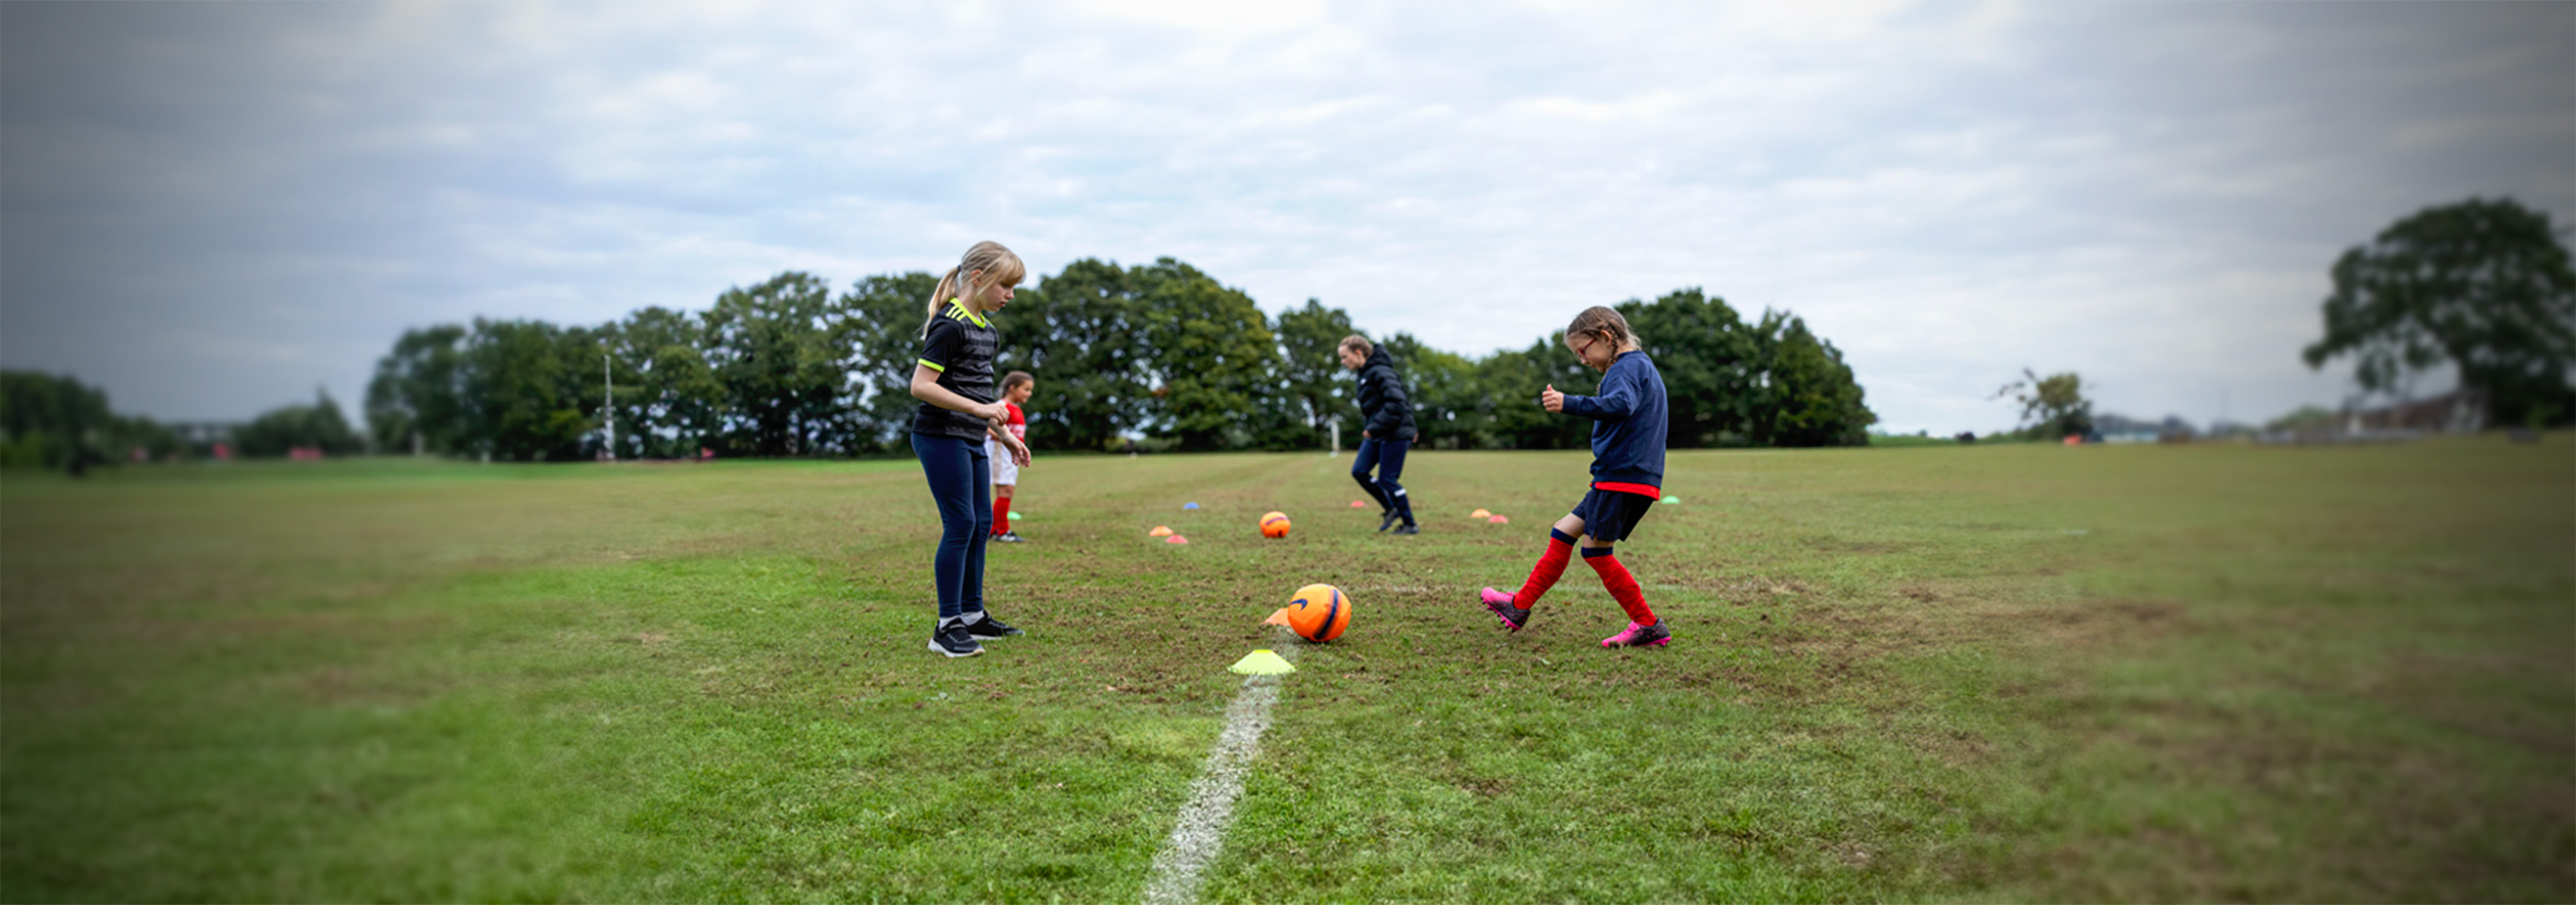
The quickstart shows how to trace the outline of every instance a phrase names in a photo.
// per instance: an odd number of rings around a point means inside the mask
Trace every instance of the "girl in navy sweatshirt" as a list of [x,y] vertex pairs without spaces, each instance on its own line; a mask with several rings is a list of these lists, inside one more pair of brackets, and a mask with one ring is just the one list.
[[1604,374],[1596,397],[1568,396],[1548,385],[1540,397],[1545,409],[1596,419],[1590,442],[1594,453],[1589,491],[1570,514],[1554,523],[1548,547],[1519,591],[1506,594],[1488,586],[1481,591],[1481,600],[1512,632],[1526,627],[1540,597],[1562,576],[1580,537],[1582,556],[1630,619],[1627,629],[1602,640],[1603,647],[1663,646],[1671,641],[1670,631],[1645,603],[1640,585],[1618,560],[1613,549],[1660,500],[1668,421],[1666,393],[1660,375],[1619,313],[1598,305],[1580,313],[1563,334],[1567,346],[1584,364]]

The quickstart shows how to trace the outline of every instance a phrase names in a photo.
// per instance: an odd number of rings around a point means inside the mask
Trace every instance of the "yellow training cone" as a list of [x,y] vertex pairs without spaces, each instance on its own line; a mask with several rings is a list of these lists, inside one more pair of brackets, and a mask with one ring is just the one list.
[[1493,514],[1486,509],[1480,508],[1470,514],[1471,518],[1483,519],[1488,518]]
[[1228,668],[1234,673],[1249,675],[1279,675],[1295,672],[1295,666],[1268,649],[1257,649]]
[[1157,526],[1149,532],[1149,536],[1154,537],[1165,537],[1173,535],[1174,531],[1167,526]]

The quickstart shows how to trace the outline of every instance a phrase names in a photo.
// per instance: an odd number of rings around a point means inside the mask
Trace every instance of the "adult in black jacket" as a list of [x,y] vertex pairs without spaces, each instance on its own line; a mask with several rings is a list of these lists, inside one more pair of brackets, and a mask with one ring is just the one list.
[[1358,372],[1358,396],[1364,419],[1362,437],[1351,474],[1382,505],[1381,533],[1393,527],[1397,534],[1416,534],[1418,530],[1405,489],[1398,483],[1407,451],[1417,435],[1405,389],[1389,355],[1361,336],[1351,335],[1340,342],[1338,353],[1344,367]]

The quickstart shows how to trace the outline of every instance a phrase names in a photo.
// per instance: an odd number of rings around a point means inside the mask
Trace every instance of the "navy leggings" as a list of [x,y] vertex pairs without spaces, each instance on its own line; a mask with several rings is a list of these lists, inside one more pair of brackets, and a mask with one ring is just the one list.
[[933,563],[940,619],[944,620],[983,610],[982,591],[986,544],[992,525],[988,455],[983,442],[914,433],[910,438],[942,517],[943,531]]
[[[1411,441],[1372,439],[1361,440],[1351,472],[1353,478],[1386,509],[1396,512],[1408,523],[1412,522],[1409,499],[1404,489],[1398,482]],[[1373,481],[1369,475],[1373,467],[1378,473]]]

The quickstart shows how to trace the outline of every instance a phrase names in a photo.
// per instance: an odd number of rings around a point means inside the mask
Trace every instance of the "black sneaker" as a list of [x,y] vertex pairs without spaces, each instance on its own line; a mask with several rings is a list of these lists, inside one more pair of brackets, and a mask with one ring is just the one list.
[[1014,532],[1004,532],[991,538],[995,541],[1006,543],[1021,543],[1025,540]]
[[1024,635],[1023,631],[1007,624],[991,616],[988,611],[983,619],[964,624],[965,633],[975,639],[988,639]]
[[1399,535],[1414,535],[1419,533],[1418,525],[1412,522],[1408,522],[1394,529],[1391,533]]
[[981,646],[968,632],[963,624],[934,629],[928,645],[930,651],[952,658],[971,657],[983,653]]
[[1383,515],[1380,527],[1377,530],[1382,533],[1387,531],[1396,524],[1400,516],[1396,511],[1389,509]]

